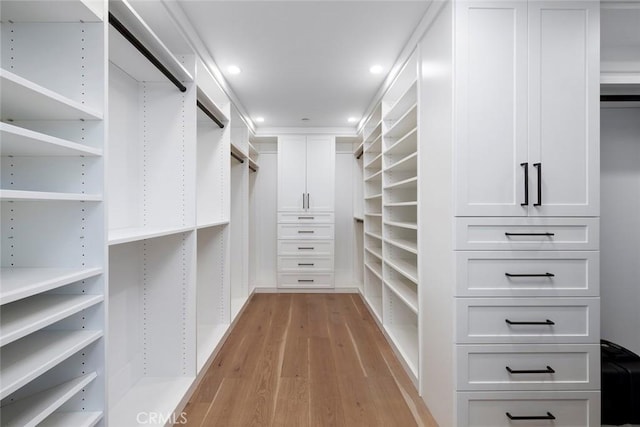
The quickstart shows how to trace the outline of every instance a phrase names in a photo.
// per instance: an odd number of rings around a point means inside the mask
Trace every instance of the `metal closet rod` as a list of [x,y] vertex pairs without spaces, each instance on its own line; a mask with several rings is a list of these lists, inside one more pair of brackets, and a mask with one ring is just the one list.
[[237,160],[241,163],[244,163],[244,160],[234,153],[232,152],[230,152],[231,156]]
[[199,108],[213,121],[221,128],[224,128],[224,124],[203,104],[198,100],[196,100],[196,103],[198,107]]
[[126,39],[146,58],[176,86],[181,92],[185,92],[187,89],[157,58],[109,11],[109,23]]
[[640,102],[640,94],[622,94],[618,95],[601,95],[600,98],[601,102]]
[[253,168],[255,167],[249,166],[249,169],[254,172],[257,172],[257,169]]

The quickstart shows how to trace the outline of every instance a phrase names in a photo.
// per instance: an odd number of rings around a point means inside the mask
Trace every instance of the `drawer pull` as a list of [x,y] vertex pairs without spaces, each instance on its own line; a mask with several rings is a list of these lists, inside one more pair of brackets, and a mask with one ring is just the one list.
[[528,173],[528,162],[524,162],[526,163],[522,163],[519,165],[524,167],[524,202],[520,204],[522,205],[520,206],[528,206],[529,204],[528,182],[529,178]]
[[315,232],[312,230],[299,230],[298,233],[301,234],[312,234]]
[[312,247],[298,247],[298,250],[313,250],[316,248]]
[[509,367],[509,366],[505,366],[506,370],[511,374],[551,374],[555,373],[555,370],[549,366],[545,367],[547,368],[543,370],[514,370]]
[[314,218],[314,216],[298,216],[299,221],[300,220],[305,219],[313,220]]
[[516,236],[540,236],[551,237],[555,235],[555,233],[546,232],[540,233],[515,233],[505,232],[505,236],[509,237]]
[[514,416],[512,415],[508,412],[506,412],[506,416],[507,416],[509,420],[515,420],[513,421],[522,420],[555,420],[556,418],[554,415],[547,411],[547,415],[541,416]]
[[555,277],[555,274],[546,272],[548,273],[528,274],[519,274],[505,273],[505,276],[510,277],[546,277],[550,278]]
[[314,279],[298,279],[298,283],[313,283],[314,281]]
[[314,263],[298,263],[298,266],[314,266]]
[[510,325],[547,325],[551,326],[556,324],[552,321],[548,319],[544,321],[512,321],[508,319],[505,319],[505,322]]

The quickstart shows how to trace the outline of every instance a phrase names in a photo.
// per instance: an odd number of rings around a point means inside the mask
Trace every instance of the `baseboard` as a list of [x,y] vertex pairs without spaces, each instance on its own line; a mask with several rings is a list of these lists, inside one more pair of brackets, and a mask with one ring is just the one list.
[[351,294],[356,293],[360,293],[359,288],[355,287],[327,288],[301,288],[289,287],[285,288],[269,287],[262,287],[260,288],[255,288],[254,291],[256,293],[349,293]]

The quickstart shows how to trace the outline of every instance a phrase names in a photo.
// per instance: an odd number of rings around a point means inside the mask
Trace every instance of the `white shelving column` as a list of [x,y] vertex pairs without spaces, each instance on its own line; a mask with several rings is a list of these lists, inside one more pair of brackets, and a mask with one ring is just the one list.
[[353,193],[353,220],[355,221],[354,232],[354,239],[355,243],[354,250],[354,261],[355,281],[361,293],[364,293],[364,204],[363,161],[364,151],[364,142],[360,134],[353,143],[353,182],[354,186]]
[[0,156],[1,249],[0,292],[0,408],[2,426],[51,425],[104,425],[105,365],[105,270],[106,257],[105,212],[103,200],[104,179],[105,101],[105,2],[51,1],[49,7],[34,8],[31,2],[0,1],[1,24],[0,97]]
[[382,302],[383,289],[382,264],[382,125],[381,106],[377,105],[364,127],[363,134],[363,153],[362,160],[363,164],[364,198],[364,291],[365,299],[380,322],[382,322],[383,309]]
[[414,383],[418,385],[419,369],[418,296],[419,291],[418,256],[418,200],[417,196],[418,172],[417,85],[417,60],[415,52],[409,59],[382,100],[383,145],[383,176],[382,180],[383,194],[383,274],[384,288],[383,301],[384,305],[383,322],[385,330],[393,343]]
[[109,425],[118,426],[136,425],[146,420],[138,414],[170,414],[180,406],[196,375],[196,266],[197,252],[196,219],[196,103],[197,89],[193,77],[197,69],[194,55],[174,56],[129,3],[124,1],[110,1],[110,11],[169,71],[178,82],[174,84],[145,58],[112,24],[109,28],[109,112],[110,118],[108,151],[109,245],[109,308],[108,387]]

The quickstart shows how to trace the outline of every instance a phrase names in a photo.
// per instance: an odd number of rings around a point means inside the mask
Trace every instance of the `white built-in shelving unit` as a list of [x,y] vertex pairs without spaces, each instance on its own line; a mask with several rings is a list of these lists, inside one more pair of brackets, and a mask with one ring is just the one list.
[[105,82],[106,68],[104,2],[79,1],[51,2],[51,7],[34,8],[31,2],[5,1],[0,3],[1,22],[0,99],[0,144],[1,166],[0,193],[2,234],[0,284],[0,402],[3,426],[60,425],[104,425],[105,355],[105,259],[104,200]]
[[365,239],[364,232],[364,184],[363,180],[364,152],[364,142],[361,134],[352,142],[353,158],[353,174],[352,181],[354,185],[352,194],[353,196],[353,218],[355,223],[354,228],[354,240],[355,244],[354,249],[354,279],[361,293],[364,293],[364,243]]

